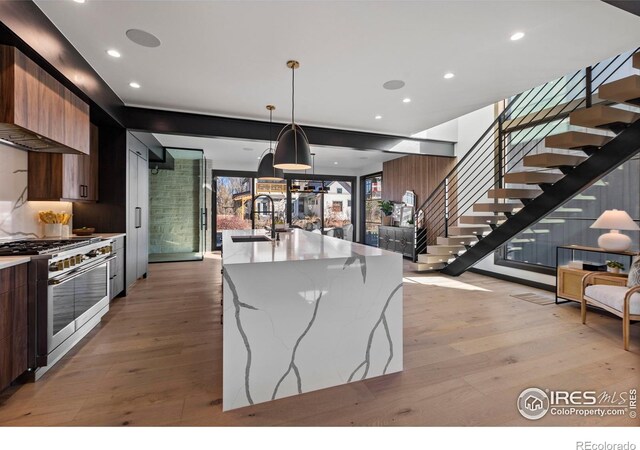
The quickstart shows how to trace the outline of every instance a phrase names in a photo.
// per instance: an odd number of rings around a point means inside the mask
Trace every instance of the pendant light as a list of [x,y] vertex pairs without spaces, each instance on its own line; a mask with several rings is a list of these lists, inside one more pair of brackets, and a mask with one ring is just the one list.
[[269,148],[265,150],[266,154],[263,151],[263,155],[260,161],[257,173],[257,177],[259,180],[270,181],[279,181],[284,179],[284,173],[282,169],[274,167],[274,155],[272,145],[272,136],[271,132],[272,126],[272,118],[273,110],[275,110],[275,106],[271,105],[267,105],[266,108],[269,112],[270,116],[269,135]]
[[291,123],[287,125],[280,131],[274,157],[274,167],[286,170],[305,170],[311,168],[311,162],[310,149],[307,137],[302,128],[295,123],[295,69],[299,68],[299,61],[289,60],[286,66],[292,70],[292,116]]

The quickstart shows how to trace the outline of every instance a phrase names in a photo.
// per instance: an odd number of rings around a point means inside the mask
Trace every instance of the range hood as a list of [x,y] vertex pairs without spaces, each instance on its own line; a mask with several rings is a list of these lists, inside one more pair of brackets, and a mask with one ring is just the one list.
[[88,155],[90,151],[90,129],[89,106],[15,47],[0,45],[0,84],[2,91],[0,98],[0,141],[23,150],[40,152]]

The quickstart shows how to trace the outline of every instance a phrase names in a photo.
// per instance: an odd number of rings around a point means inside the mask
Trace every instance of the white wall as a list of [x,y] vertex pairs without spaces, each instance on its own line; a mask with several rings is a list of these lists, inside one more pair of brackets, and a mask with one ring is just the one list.
[[49,210],[56,212],[72,212],[72,204],[68,202],[27,202],[27,184],[28,152],[0,143],[0,155],[2,162],[0,166],[0,217],[0,239],[39,238],[44,236],[44,226],[38,221],[38,212]]

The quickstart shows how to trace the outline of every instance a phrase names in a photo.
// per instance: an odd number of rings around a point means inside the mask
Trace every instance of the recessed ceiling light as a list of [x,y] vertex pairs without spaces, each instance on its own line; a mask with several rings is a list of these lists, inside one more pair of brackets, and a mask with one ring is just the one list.
[[145,47],[154,48],[160,46],[161,42],[157,37],[150,33],[146,31],[138,29],[128,29],[125,34],[132,42]]
[[74,2],[82,4],[83,3],[85,3],[85,0],[74,0]]
[[339,163],[336,161],[334,161],[334,165],[337,165]]
[[511,34],[510,40],[515,41],[522,39],[525,35],[523,32],[517,32],[512,35]]
[[130,82],[129,85],[132,89],[133,88],[137,89],[141,87],[141,85],[139,83],[135,82]]
[[256,158],[259,160],[262,158],[259,156]]
[[384,88],[388,90],[395,90],[400,89],[405,86],[405,82],[401,80],[389,80],[383,84],[383,88]]
[[377,115],[376,114],[375,119],[378,120],[382,119],[382,116],[381,115]]
[[249,152],[254,150],[252,148],[244,147],[243,149],[244,151],[248,151]]
[[449,79],[454,78],[455,74],[451,72],[449,72],[444,74],[444,79]]
[[401,101],[403,101],[403,103],[410,103],[411,101],[411,99],[409,98],[405,98]]
[[115,58],[120,58],[121,56],[120,52],[114,49],[109,49],[108,51],[107,49],[107,54]]
[[369,158],[365,156],[362,157],[359,157],[360,160],[366,160]]

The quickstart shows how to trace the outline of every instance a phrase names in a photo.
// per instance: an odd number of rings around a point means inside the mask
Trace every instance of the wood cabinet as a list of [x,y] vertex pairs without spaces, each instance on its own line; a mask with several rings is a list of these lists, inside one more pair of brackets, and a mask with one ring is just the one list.
[[0,270],[0,391],[27,370],[28,334],[27,287],[27,264],[22,264]]
[[81,154],[90,154],[90,132],[89,105],[74,94],[16,48],[10,46],[0,45],[0,137],[25,149],[46,152]]
[[401,253],[406,257],[414,259],[415,255],[415,229],[412,227],[402,227],[380,226],[379,229],[379,247],[386,250]]
[[[563,299],[581,302],[581,290],[583,277],[592,271],[570,268],[566,266],[559,266],[557,270],[557,297]],[[597,284],[603,284],[621,286],[626,286],[627,281],[625,276],[612,274],[607,272],[601,272],[605,276]]]
[[28,200],[33,201],[55,201],[59,200],[82,201],[98,201],[98,160],[99,156],[98,135],[98,128],[92,124],[91,128],[90,151],[89,155],[78,155],[51,153],[30,152],[28,158]]

